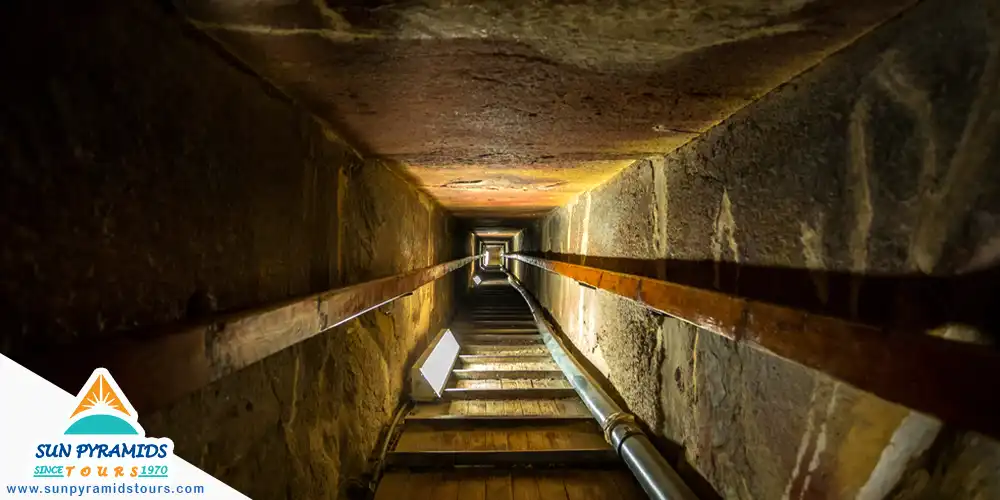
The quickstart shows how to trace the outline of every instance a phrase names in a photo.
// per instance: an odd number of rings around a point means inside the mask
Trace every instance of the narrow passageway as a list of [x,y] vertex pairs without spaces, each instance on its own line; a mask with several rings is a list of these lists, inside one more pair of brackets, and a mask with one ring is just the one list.
[[375,498],[383,500],[399,498],[528,498],[549,499],[646,498],[604,437],[602,430],[581,401],[543,343],[530,310],[501,272],[481,272],[482,280],[459,310],[449,330],[456,336],[460,350],[440,399],[433,402],[418,402],[405,417],[386,459],[389,468],[380,483]]
[[[0,362],[25,368],[73,395],[101,368],[108,370],[148,437],[172,439],[175,456],[251,499],[383,500],[395,498],[849,500],[1000,499],[1000,315],[1000,9],[996,0],[701,0],[697,1],[299,0],[9,0],[0,5],[0,49],[6,62],[0,100]],[[43,421],[42,407],[18,405],[17,415]],[[0,459],[12,433],[0,411]],[[1,391],[25,381],[0,380]]]

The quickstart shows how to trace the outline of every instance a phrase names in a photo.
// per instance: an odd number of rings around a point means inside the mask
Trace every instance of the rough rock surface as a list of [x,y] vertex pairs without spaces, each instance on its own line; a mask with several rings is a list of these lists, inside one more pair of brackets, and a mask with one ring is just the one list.
[[[207,314],[243,309],[439,263],[453,258],[454,224],[448,214],[384,164],[361,157],[334,133],[214,47],[214,42],[153,2],[12,2],[0,7],[0,35],[6,63],[0,118],[0,232],[5,236],[0,260],[1,350],[16,359],[39,348],[96,342]],[[226,377],[160,413],[140,416],[148,433],[174,439],[177,454],[253,498],[337,498],[364,467],[376,440],[399,401],[408,362],[449,316],[454,292],[449,278]]]
[[[738,113],[670,155],[648,157],[531,226],[518,238],[521,250],[590,256],[627,267],[640,260],[687,272],[697,285],[742,294],[760,293],[771,299],[870,321],[893,321],[906,308],[882,310],[888,299],[875,296],[863,278],[875,275],[919,283],[922,276],[954,274],[997,267],[1000,236],[1000,169],[1000,17],[994,1],[952,2],[933,0],[920,5]],[[518,269],[579,350],[608,378],[637,415],[664,437],[683,446],[686,459],[724,498],[996,498],[1000,446],[989,438],[953,429],[799,366],[735,344],[672,318],[661,317],[607,292],[586,289],[569,280],[519,264]],[[980,293],[996,297],[996,288]]]
[[563,203],[647,154],[667,153],[912,4],[913,0],[681,0],[579,1],[545,0],[529,2],[481,1],[384,1],[296,0],[273,2],[226,0],[176,0],[179,7],[197,26],[318,116],[337,124],[365,151],[403,162],[413,178],[457,215],[475,217],[535,217]]

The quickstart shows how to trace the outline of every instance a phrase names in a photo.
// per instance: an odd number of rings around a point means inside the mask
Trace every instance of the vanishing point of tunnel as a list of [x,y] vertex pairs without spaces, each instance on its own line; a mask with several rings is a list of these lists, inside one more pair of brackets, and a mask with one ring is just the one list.
[[[0,396],[32,385],[87,398],[92,383],[107,415],[125,415],[144,440],[171,438],[174,470],[203,471],[210,498],[299,499],[594,499],[598,498],[923,500],[1000,498],[1000,358],[996,307],[1000,286],[1000,4],[995,0],[411,0],[155,0],[111,1],[8,0],[0,8],[0,43],[6,64],[0,83]],[[64,476],[63,457],[41,456],[32,476],[30,426],[54,420],[83,429],[81,407],[49,418],[40,404],[0,416],[0,458],[0,498],[35,480],[97,486],[113,478]],[[151,473],[176,488],[181,475]]]

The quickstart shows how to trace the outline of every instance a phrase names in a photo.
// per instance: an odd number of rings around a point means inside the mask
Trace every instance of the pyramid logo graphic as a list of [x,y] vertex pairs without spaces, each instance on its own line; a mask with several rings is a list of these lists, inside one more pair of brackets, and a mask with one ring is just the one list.
[[144,437],[145,433],[138,423],[138,415],[109,372],[103,368],[98,368],[92,374],[77,396],[77,406],[70,416],[71,423],[64,433],[68,435],[130,435]]

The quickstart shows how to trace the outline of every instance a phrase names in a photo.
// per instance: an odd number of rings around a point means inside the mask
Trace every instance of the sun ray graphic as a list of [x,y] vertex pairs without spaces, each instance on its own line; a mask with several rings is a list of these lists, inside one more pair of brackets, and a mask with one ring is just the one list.
[[110,410],[115,410],[125,414],[127,416],[131,416],[117,395],[104,378],[103,375],[99,375],[97,379],[88,391],[76,409],[70,417],[71,418],[84,411],[97,409]]

